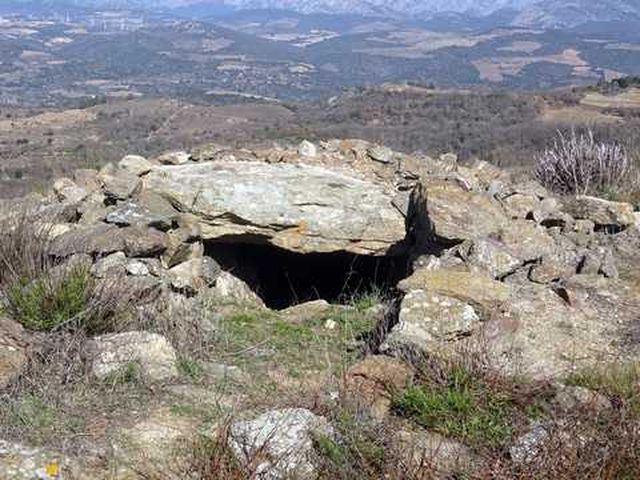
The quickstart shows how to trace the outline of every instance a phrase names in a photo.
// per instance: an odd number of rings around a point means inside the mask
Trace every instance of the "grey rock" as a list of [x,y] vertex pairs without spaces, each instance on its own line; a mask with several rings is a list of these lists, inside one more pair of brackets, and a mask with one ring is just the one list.
[[469,335],[479,326],[480,318],[471,305],[454,298],[436,294],[428,290],[410,290],[404,297],[400,306],[399,321],[392,329],[383,346],[384,350],[390,349],[394,350],[406,348],[432,352],[440,347],[442,343],[458,340]]
[[298,153],[303,157],[313,157],[317,156],[317,147],[312,143],[304,139],[300,144],[298,148]]
[[123,252],[116,252],[98,260],[90,269],[91,274],[97,278],[104,278],[124,273],[127,261],[126,256]]
[[270,164],[255,162],[219,162],[154,168],[144,179],[146,188],[162,195],[180,210],[188,211],[198,217],[204,240],[233,236],[247,240],[259,238],[279,247],[296,252],[330,252],[343,250],[358,254],[381,255],[405,239],[405,218],[392,204],[393,197],[381,186],[321,167],[289,164]]
[[501,243],[497,241],[489,239],[478,239],[480,240],[467,241],[461,246],[459,250],[467,263],[478,267],[490,273],[493,278],[501,278],[513,272],[522,265],[523,261],[519,258],[515,256]]
[[127,273],[134,276],[145,276],[151,274],[148,267],[143,261],[135,260],[127,263],[126,268]]
[[140,198],[126,202],[118,206],[107,214],[106,218],[106,222],[122,226],[136,225],[152,227],[161,230],[166,230],[170,229],[177,214],[170,204],[157,195],[147,195],[143,194]]
[[60,201],[72,203],[78,203],[85,199],[90,193],[88,190],[79,186],[69,178],[60,178],[54,182],[53,187],[54,192]]
[[635,218],[633,206],[627,203],[609,201],[604,199],[588,196],[579,196],[574,199],[570,200],[565,203],[565,211],[577,219],[584,219],[593,221],[596,225],[603,226],[626,227],[635,224]]
[[521,464],[532,462],[543,450],[545,442],[549,439],[549,433],[547,428],[541,423],[533,423],[527,432],[515,440],[509,451],[511,459],[516,463]]
[[188,153],[183,151],[177,151],[175,152],[169,152],[159,156],[155,159],[158,163],[166,165],[182,165],[189,162],[192,156]]
[[409,475],[419,478],[431,478],[435,480],[446,480],[460,477],[465,478],[482,464],[469,447],[459,442],[430,431],[412,431],[402,429],[395,434],[392,448],[396,449]]
[[103,379],[120,372],[131,364],[137,365],[146,379],[156,381],[166,381],[177,377],[178,373],[176,365],[177,359],[176,352],[168,341],[160,335],[152,333],[136,331],[104,335],[90,339],[86,347],[86,353],[89,360],[91,372],[96,378]]
[[416,233],[422,246],[427,247],[431,244],[436,236],[453,240],[484,238],[499,231],[509,223],[509,219],[500,205],[492,196],[485,193],[471,191],[469,187],[461,180],[432,177],[423,180],[414,193],[414,203]]
[[284,480],[290,478],[294,478],[302,480],[312,480],[317,478],[318,472],[313,462],[315,452],[314,445],[314,436],[319,434],[331,438],[335,438],[335,433],[327,420],[314,414],[309,410],[298,408],[270,411],[251,420],[233,422],[230,429],[230,445],[239,461],[243,464],[249,462],[258,451],[264,450],[266,454],[263,461],[256,468],[257,478],[265,480]]
[[144,157],[136,155],[127,155],[122,158],[118,164],[118,167],[122,170],[132,175],[141,176],[147,173],[152,169],[154,165]]
[[116,175],[110,175],[100,174],[98,178],[102,186],[103,192],[107,198],[115,200],[127,200],[141,190],[142,186],[140,179],[136,176],[121,173]]
[[393,159],[393,151],[387,147],[381,146],[376,145],[369,148],[367,151],[368,156],[373,160],[381,163],[386,164],[390,163]]
[[0,390],[18,377],[27,365],[27,349],[29,342],[27,335],[21,325],[7,318],[0,317]]

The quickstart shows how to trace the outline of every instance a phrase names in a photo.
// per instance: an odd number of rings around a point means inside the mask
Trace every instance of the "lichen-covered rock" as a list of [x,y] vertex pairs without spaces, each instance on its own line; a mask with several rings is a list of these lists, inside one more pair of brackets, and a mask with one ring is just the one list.
[[168,202],[160,196],[152,193],[144,192],[135,198],[119,205],[108,213],[106,217],[106,222],[122,226],[136,225],[152,227],[163,231],[171,228],[174,219],[179,215]]
[[605,358],[618,357],[622,352],[616,345],[615,336],[610,324],[588,306],[571,305],[550,287],[530,283],[516,286],[508,303],[503,306],[502,313],[488,321],[483,335],[495,368],[504,370],[511,374],[517,374],[536,379],[562,378],[575,369],[593,365]]
[[113,175],[105,174],[101,174],[97,177],[102,187],[102,190],[106,197],[115,200],[126,200],[134,195],[141,190],[142,184],[139,178],[133,175],[121,173]]
[[264,480],[285,480],[291,478],[302,480],[313,480],[319,475],[314,462],[314,435],[322,435],[329,438],[334,438],[335,434],[328,421],[306,409],[291,408],[271,411],[250,420],[233,422],[230,428],[230,445],[239,461],[243,464],[253,460],[256,454],[263,449],[266,455],[256,468],[257,478]]
[[415,219],[419,241],[429,243],[434,236],[452,240],[460,240],[480,238],[484,238],[499,231],[508,224],[509,220],[500,204],[488,193],[472,191],[470,186],[465,185],[465,178],[446,179],[435,177],[425,178],[414,193],[414,201]]
[[433,432],[424,430],[414,431],[402,429],[397,432],[394,437],[393,448],[397,453],[408,478],[432,478],[438,480],[444,480],[452,478],[465,478],[480,467],[480,462],[469,447],[461,443]]
[[90,273],[97,278],[104,278],[124,273],[127,261],[126,256],[123,252],[116,252],[100,259],[90,267]]
[[546,229],[536,224],[535,222],[526,220],[513,220],[501,229],[498,236],[503,243],[512,255],[524,262],[536,260],[541,258],[554,252],[556,247],[553,237],[547,233]]
[[188,163],[192,157],[189,153],[182,151],[176,151],[174,152],[168,152],[161,155],[154,159],[156,162],[165,165],[182,165]]
[[398,323],[393,327],[382,348],[391,350],[414,349],[422,351],[431,351],[439,349],[442,343],[458,340],[471,334],[479,326],[480,318],[472,306],[458,299],[437,294],[430,289],[424,290],[411,290],[407,292],[401,303]]
[[120,372],[131,365],[135,365],[147,379],[155,381],[165,381],[176,377],[178,373],[176,365],[177,359],[176,352],[168,341],[160,335],[146,332],[135,331],[123,333],[103,335],[90,340],[87,345],[86,352],[92,374],[99,379],[104,379]]
[[255,162],[222,162],[156,167],[144,178],[145,188],[164,196],[182,211],[189,212],[198,217],[204,239],[218,239],[235,237],[239,240],[259,239],[288,250],[299,252],[330,252],[343,250],[359,254],[383,255],[405,239],[405,218],[392,204],[393,196],[376,184],[324,168],[306,165],[270,164]]
[[137,155],[127,155],[122,158],[118,164],[118,167],[122,170],[132,175],[137,176],[141,176],[149,172],[153,167],[153,163],[149,161],[145,158],[141,156]]
[[176,290],[194,293],[204,288],[213,286],[221,272],[220,266],[212,259],[208,257],[197,257],[189,260],[173,267],[168,272],[171,284]]
[[588,196],[578,196],[566,202],[564,209],[576,219],[584,219],[593,221],[597,225],[601,226],[626,227],[635,224],[635,218],[633,206],[627,203],[610,201],[600,198]]
[[509,299],[511,291],[508,285],[494,280],[487,275],[471,272],[448,269],[429,270],[421,269],[399,283],[399,288],[406,293],[412,290],[422,290],[429,293],[454,298],[478,308],[484,313],[489,312],[497,308],[503,303]]
[[78,203],[85,199],[90,193],[88,190],[79,186],[69,178],[60,178],[54,182],[53,187],[54,192],[60,201],[74,203]]
[[264,302],[249,286],[246,282],[225,271],[221,271],[216,280],[214,286],[209,289],[208,294],[221,303],[244,305],[258,307],[264,307]]
[[380,355],[371,355],[352,366],[346,373],[345,382],[345,389],[349,400],[361,408],[365,408],[371,417],[378,420],[383,420],[388,414],[391,408],[393,392],[399,391],[407,385],[412,376],[412,371],[407,365],[397,359]]
[[459,250],[466,262],[490,273],[492,277],[497,279],[511,273],[521,266],[523,262],[519,257],[514,256],[506,246],[498,241],[491,239],[477,239],[479,240],[468,241],[463,244]]

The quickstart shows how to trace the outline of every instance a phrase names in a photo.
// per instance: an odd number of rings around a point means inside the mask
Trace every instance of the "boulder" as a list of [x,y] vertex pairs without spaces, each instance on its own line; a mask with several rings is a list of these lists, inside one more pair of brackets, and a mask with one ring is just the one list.
[[306,302],[292,306],[280,311],[280,314],[286,319],[294,323],[301,323],[309,320],[316,319],[330,312],[332,307],[326,300],[319,299],[317,300]]
[[146,193],[142,193],[136,199],[128,201],[117,206],[106,215],[106,222],[122,226],[138,225],[152,227],[161,230],[167,230],[171,228],[177,213],[167,201],[160,196]]
[[162,336],[157,334],[139,331],[103,335],[90,340],[86,347],[86,353],[89,361],[91,373],[98,379],[105,379],[112,375],[116,374],[133,364],[140,368],[142,374],[146,379],[154,381],[168,381],[178,376],[176,352],[167,340]]
[[345,379],[345,389],[349,400],[361,408],[365,409],[371,417],[377,420],[383,420],[389,413],[391,407],[393,394],[407,386],[412,376],[412,371],[407,365],[397,359],[380,355],[371,355],[355,364],[347,371]]
[[169,152],[161,155],[155,159],[156,162],[165,165],[182,165],[189,162],[192,156],[188,153],[183,151],[176,151],[174,152]]
[[176,290],[194,293],[204,288],[213,286],[221,272],[220,266],[212,259],[208,257],[197,257],[189,260],[173,267],[168,272],[171,284]]
[[100,184],[98,180],[98,171],[94,169],[78,169],[74,171],[73,178],[75,182],[78,186],[83,188],[91,192],[97,192],[100,188]]
[[367,148],[367,155],[373,160],[381,163],[386,164],[390,163],[393,159],[394,155],[393,151],[387,147],[377,145]]
[[[282,480],[292,478],[303,480],[310,480],[318,478],[318,472],[314,464],[315,451],[314,444],[314,435],[321,435],[331,439],[335,438],[335,433],[327,420],[305,409],[299,408],[290,408],[279,410],[273,410],[247,421],[236,421],[231,424],[229,443],[239,461],[243,464],[256,461],[261,462],[256,466],[257,478],[268,480]],[[257,457],[260,452],[264,452]]]
[[134,260],[126,263],[126,270],[129,275],[136,276],[145,276],[150,274],[149,266],[143,262],[138,260]]
[[66,257],[78,253],[84,253],[92,255],[104,255],[123,250],[124,246],[122,239],[118,233],[118,228],[112,225],[100,224],[81,226],[57,237],[52,241],[51,252],[57,257]]
[[87,480],[101,477],[91,477],[76,470],[69,459],[60,454],[42,449],[30,447],[22,444],[10,442],[0,439],[0,477],[4,480],[58,480],[62,478],[76,478],[80,480]]
[[111,276],[116,276],[124,273],[127,261],[126,255],[122,252],[116,252],[100,259],[90,268],[90,273],[97,278],[105,278]]
[[163,196],[181,211],[190,212],[198,218],[204,239],[217,239],[234,238],[238,241],[264,241],[293,252],[333,252],[342,250],[358,254],[373,255],[385,255],[405,238],[405,218],[392,204],[393,197],[382,186],[322,167],[295,164],[269,164],[257,162],[221,162],[177,166],[156,167],[144,178],[145,188]]
[[427,352],[440,349],[443,343],[455,341],[472,334],[478,327],[480,323],[480,318],[472,306],[458,299],[437,294],[431,290],[411,290],[406,293],[401,303],[398,322],[391,331],[382,347],[384,349],[397,350],[414,349]]
[[0,390],[18,377],[27,365],[28,360],[27,353],[28,341],[26,333],[21,325],[7,318],[0,317]]
[[102,190],[106,197],[112,200],[126,200],[134,195],[141,190],[142,184],[140,180],[137,176],[121,173],[113,175],[104,174],[100,173],[98,177],[102,187]]
[[429,243],[435,238],[442,238],[450,240],[459,240],[483,238],[498,232],[504,227],[508,225],[509,219],[499,203],[488,193],[472,191],[470,187],[462,177],[445,178],[437,177],[429,177],[421,182],[415,190],[413,203],[418,237],[420,242]]
[[134,227],[119,228],[113,225],[99,223],[94,225],[82,226],[56,237],[53,241],[51,251],[56,257],[66,257],[76,253],[82,253],[101,256],[120,251],[124,251],[128,257],[154,256],[161,253],[166,249],[167,239],[166,234],[155,229],[133,226]]
[[166,250],[168,238],[166,234],[155,229],[135,226],[119,229],[117,233],[122,240],[124,247],[123,249],[128,257],[151,257],[159,255]]
[[524,262],[527,262],[539,259],[554,252],[556,247],[555,241],[547,232],[545,228],[538,225],[535,222],[526,220],[513,220],[498,231],[498,237],[512,255]]
[[305,157],[313,157],[317,156],[317,147],[312,143],[304,139],[300,144],[298,148],[298,152],[300,156]]
[[[562,378],[574,370],[591,366],[607,358],[619,358],[625,350],[619,345],[620,339],[613,328],[614,321],[612,313],[602,315],[589,304],[576,301],[576,305],[571,305],[559,293],[572,296],[581,292],[557,292],[547,286],[528,283],[513,287],[513,293],[508,303],[503,305],[502,313],[489,320],[483,327],[482,335],[489,351],[488,355],[496,369],[501,369],[510,374],[517,374],[528,378],[544,380]],[[585,293],[584,299],[591,303],[591,297]]]
[[600,198],[582,195],[570,200],[565,203],[564,210],[577,219],[584,219],[593,221],[598,226],[623,228],[635,224],[634,208],[631,204],[619,202],[610,201]]
[[523,261],[511,253],[511,252],[505,245],[498,241],[490,239],[478,239],[471,241],[466,241],[459,249],[460,254],[468,264],[475,266],[490,273],[493,278],[501,278],[513,272],[522,265]]
[[249,287],[246,282],[225,271],[221,271],[216,279],[215,284],[208,292],[216,301],[227,304],[245,305],[255,307],[264,307],[264,303],[260,297]]
[[127,155],[122,158],[118,164],[118,167],[122,170],[132,175],[137,176],[141,176],[147,173],[152,169],[154,165],[144,157],[136,155]]
[[60,178],[54,182],[53,187],[54,192],[59,200],[63,202],[78,203],[85,199],[90,193],[88,190],[79,186],[69,178]]
[[547,427],[543,424],[535,421],[526,432],[515,440],[509,451],[511,459],[517,464],[529,463],[533,461],[542,453],[546,443],[549,439],[550,433]]
[[433,432],[424,430],[416,431],[401,429],[394,435],[393,448],[397,452],[401,466],[401,470],[407,473],[407,478],[426,478],[438,480],[445,480],[453,478],[472,478],[471,473],[480,466],[480,461],[466,445]]
[[471,272],[448,269],[429,270],[421,269],[399,283],[399,288],[406,293],[415,290],[422,290],[431,294],[436,294],[440,296],[453,298],[469,304],[475,308],[479,308],[483,315],[498,308],[510,298],[510,289],[508,285],[494,280],[487,275]]

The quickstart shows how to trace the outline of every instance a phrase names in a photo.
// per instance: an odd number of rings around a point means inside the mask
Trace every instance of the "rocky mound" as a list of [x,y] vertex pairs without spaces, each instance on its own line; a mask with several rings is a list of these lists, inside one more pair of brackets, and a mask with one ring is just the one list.
[[[640,215],[632,205],[590,197],[558,198],[534,181],[521,181],[484,162],[461,166],[452,154],[436,159],[402,154],[361,141],[335,140],[316,145],[304,141],[299,148],[250,151],[210,146],[191,153],[175,152],[151,160],[131,155],[99,171],[79,169],[72,178],[58,179],[47,197],[13,200],[2,207],[6,226],[23,210],[52,237],[49,253],[58,269],[82,264],[94,279],[123,289],[141,317],[171,311],[173,323],[192,313],[202,299],[214,299],[217,312],[269,311],[266,307],[290,307],[279,313],[287,326],[322,314],[356,289],[383,289],[392,296],[387,314],[373,313],[378,335],[367,344],[384,364],[423,355],[449,358],[480,353],[492,370],[533,380],[560,381],[586,367],[611,362],[637,362],[639,358],[640,278]],[[93,335],[81,348],[88,375],[102,380],[134,361],[149,382],[174,383],[179,377],[180,354],[165,336],[141,329],[138,322],[136,328]],[[328,421],[304,409],[283,409],[241,421],[231,426],[231,447],[241,461],[249,453],[239,444],[256,446],[268,425],[279,432],[271,446],[274,450],[298,449],[298,454],[273,467],[271,478],[283,478],[295,471],[302,478],[316,478],[317,472],[305,452],[313,447],[308,432],[319,427],[329,439],[336,435]],[[43,338],[43,332],[34,333],[8,318],[0,323],[0,387],[10,388],[28,368],[28,354]],[[42,473],[42,451],[0,441],[0,478],[32,478],[38,468],[43,478],[57,478],[54,471]],[[179,439],[190,426],[150,418],[127,430],[157,455],[158,442]],[[367,366],[361,378],[386,367]],[[262,345],[248,346],[257,356]],[[329,318],[323,328],[336,328]],[[393,379],[404,367],[395,365]],[[369,389],[378,406],[381,398]]]

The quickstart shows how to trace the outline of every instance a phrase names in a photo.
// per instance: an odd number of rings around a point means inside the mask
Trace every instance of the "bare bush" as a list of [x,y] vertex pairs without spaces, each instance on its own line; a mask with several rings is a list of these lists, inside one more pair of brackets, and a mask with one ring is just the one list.
[[591,128],[583,133],[577,133],[573,128],[568,134],[558,131],[557,136],[552,146],[544,151],[537,159],[538,163],[536,171],[537,178],[548,188],[560,194],[606,195],[611,196],[628,189],[634,172],[633,166],[625,149],[619,142],[601,142],[596,139]]

